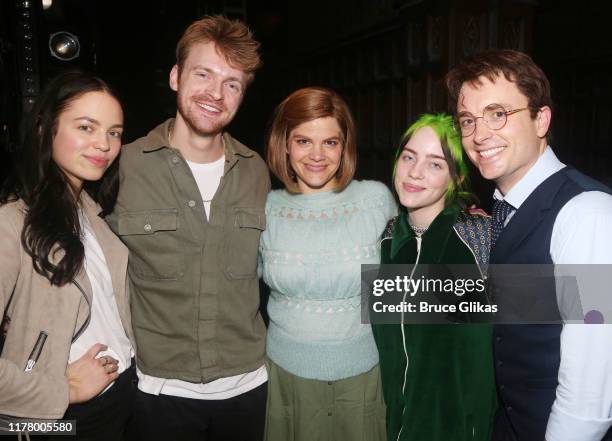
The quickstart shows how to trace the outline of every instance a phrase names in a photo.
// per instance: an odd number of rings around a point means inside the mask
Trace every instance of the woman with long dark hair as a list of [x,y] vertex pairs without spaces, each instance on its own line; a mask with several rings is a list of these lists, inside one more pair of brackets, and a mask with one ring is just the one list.
[[123,127],[123,112],[119,101],[108,85],[98,78],[82,72],[64,73],[51,81],[38,100],[25,127],[23,146],[16,156],[12,173],[0,190],[0,311],[4,316],[6,335],[0,358],[0,415],[32,419],[76,419],[77,439],[119,439],[130,411],[135,375],[131,362],[133,350],[126,286],[127,250],[108,228],[102,217],[111,210],[118,183],[114,162],[120,152]]

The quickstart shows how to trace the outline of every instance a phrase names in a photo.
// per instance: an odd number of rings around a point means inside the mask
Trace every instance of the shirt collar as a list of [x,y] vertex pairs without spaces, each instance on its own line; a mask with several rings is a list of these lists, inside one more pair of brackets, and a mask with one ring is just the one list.
[[250,157],[254,155],[254,152],[232,137],[226,132],[224,132],[223,135],[224,146],[226,158],[231,156],[238,155],[244,157]]
[[174,119],[170,118],[150,131],[146,137],[145,142],[143,142],[142,148],[143,152],[149,152],[153,151],[158,150],[165,147],[169,147],[169,136],[170,130],[174,123]]
[[496,188],[493,195],[495,200],[504,200],[518,210],[525,201],[536,188],[549,177],[566,166],[556,156],[550,146],[547,146],[543,153],[525,175],[505,196]]
[[[174,122],[174,118],[170,118],[155,128],[147,135],[147,139],[143,146],[143,152],[149,152],[153,151],[170,146],[169,135]],[[236,155],[244,157],[251,157],[255,153],[233,138],[226,132],[222,134],[226,159],[228,161]]]

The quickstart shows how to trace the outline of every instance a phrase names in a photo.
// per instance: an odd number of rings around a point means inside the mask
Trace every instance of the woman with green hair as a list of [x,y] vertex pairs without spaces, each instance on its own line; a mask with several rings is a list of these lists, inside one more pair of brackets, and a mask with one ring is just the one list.
[[[491,326],[487,324],[464,323],[478,320],[469,314],[447,316],[447,324],[409,324],[404,313],[397,324],[373,324],[373,330],[380,356],[380,366],[387,412],[386,420],[388,441],[460,441],[471,440],[488,441],[496,402],[491,343]],[[452,117],[444,114],[428,115],[420,117],[401,138],[393,172],[394,185],[402,208],[399,215],[388,223],[381,242],[381,264],[413,264],[411,277],[415,278],[439,264],[450,265],[459,264],[475,277],[484,279],[484,268],[488,262],[490,239],[490,218],[482,212],[467,209],[475,200],[469,190],[467,163],[463,154],[460,136],[454,126]],[[427,299],[433,297],[417,297],[411,299]],[[456,296],[457,302],[466,299]]]

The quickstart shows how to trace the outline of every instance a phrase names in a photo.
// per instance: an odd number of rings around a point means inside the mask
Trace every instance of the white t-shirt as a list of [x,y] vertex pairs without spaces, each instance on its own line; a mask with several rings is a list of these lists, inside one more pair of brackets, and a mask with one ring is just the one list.
[[223,155],[217,160],[210,163],[195,163],[190,161],[186,161],[191,170],[196,182],[201,195],[207,219],[210,219],[210,206],[224,172],[225,156]]

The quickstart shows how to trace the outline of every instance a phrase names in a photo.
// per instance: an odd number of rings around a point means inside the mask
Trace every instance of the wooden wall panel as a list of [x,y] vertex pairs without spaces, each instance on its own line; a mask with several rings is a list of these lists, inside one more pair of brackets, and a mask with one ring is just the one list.
[[448,102],[443,80],[448,68],[464,57],[490,47],[498,46],[520,48],[530,48],[533,5],[507,0],[490,1],[482,0],[383,0],[379,2],[338,0],[327,6],[338,13],[338,20],[318,23],[313,5],[298,8],[301,20],[320,32],[329,32],[326,36],[316,35],[306,44],[299,43],[306,35],[296,32],[298,47],[308,48],[296,56],[296,70],[300,72],[305,64],[307,73],[297,75],[302,82],[295,86],[319,85],[333,88],[346,98],[355,115],[359,133],[359,160],[358,176],[374,178],[389,183],[392,158],[399,138],[409,125],[422,113],[448,111]]

